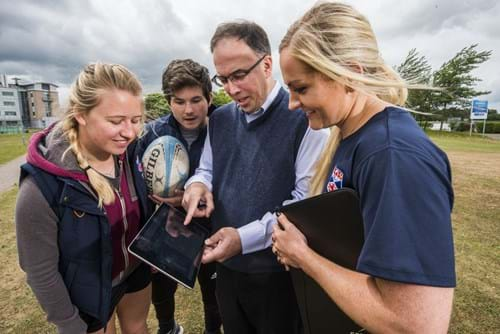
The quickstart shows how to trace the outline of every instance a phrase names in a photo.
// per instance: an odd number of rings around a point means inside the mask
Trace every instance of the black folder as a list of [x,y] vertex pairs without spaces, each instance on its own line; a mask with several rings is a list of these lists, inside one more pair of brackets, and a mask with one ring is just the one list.
[[[306,237],[309,245],[315,252],[337,264],[355,271],[358,258],[364,242],[364,230],[359,200],[356,192],[348,187],[312,197],[284,206],[280,210]],[[337,306],[321,287],[301,270],[291,268],[291,274],[304,328],[305,334],[342,333],[358,332],[361,328],[344,313]]]

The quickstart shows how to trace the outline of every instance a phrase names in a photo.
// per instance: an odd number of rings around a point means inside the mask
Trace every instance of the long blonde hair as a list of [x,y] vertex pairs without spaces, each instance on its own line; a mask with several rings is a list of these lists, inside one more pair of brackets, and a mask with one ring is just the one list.
[[[361,92],[367,95],[374,96],[393,105],[404,105],[408,92],[408,86],[392,68],[385,63],[380,55],[375,35],[367,19],[352,7],[345,4],[334,2],[324,2],[316,5],[304,14],[301,18],[291,25],[280,44],[279,51],[286,49],[295,58],[302,62],[313,70],[350,89]],[[340,130],[336,127],[332,127],[329,140],[316,167],[316,171],[311,182],[310,195],[321,193],[329,170],[331,158],[334,154],[340,140]]]
[[82,152],[78,137],[78,123],[75,116],[81,114],[87,114],[101,102],[101,97],[104,92],[116,89],[126,91],[130,93],[134,96],[141,96],[142,92],[142,88],[140,83],[136,76],[123,66],[116,64],[93,63],[86,66],[80,73],[71,87],[69,95],[69,106],[62,120],[59,125],[70,144],[68,149],[63,156],[71,150],[74,154],[80,167],[86,171],[90,184],[95,191],[98,197],[98,205],[100,208],[104,204],[110,204],[114,202],[115,198],[115,194],[111,185],[107,179],[89,166],[89,162]]

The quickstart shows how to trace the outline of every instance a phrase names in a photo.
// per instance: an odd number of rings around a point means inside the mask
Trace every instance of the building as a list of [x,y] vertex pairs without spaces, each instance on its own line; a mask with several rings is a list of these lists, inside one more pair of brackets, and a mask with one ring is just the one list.
[[[1,126],[19,126],[23,125],[26,128],[43,128],[58,120],[61,115],[58,92],[57,90],[58,86],[50,83],[40,82],[25,84],[19,84],[16,79],[16,84],[8,84],[5,75],[1,75],[0,78],[0,102],[0,109],[2,112],[0,118],[2,122]],[[14,119],[13,109],[16,109],[16,119]],[[4,108],[8,115],[4,117]],[[4,105],[4,98],[6,104]]]
[[8,87],[5,75],[1,75],[0,78],[0,128],[13,127],[20,127],[22,124],[22,116],[21,99],[18,88]]
[[430,130],[441,131],[447,131],[447,132],[451,131],[450,123],[446,122],[443,122],[442,126],[440,121],[432,121],[434,122],[430,122],[430,126],[429,128]]
[[23,107],[23,121],[24,125],[34,128],[43,128],[58,120],[60,116],[60,109],[59,98],[57,90],[58,86],[50,83],[39,82],[30,84],[18,85],[19,90]]

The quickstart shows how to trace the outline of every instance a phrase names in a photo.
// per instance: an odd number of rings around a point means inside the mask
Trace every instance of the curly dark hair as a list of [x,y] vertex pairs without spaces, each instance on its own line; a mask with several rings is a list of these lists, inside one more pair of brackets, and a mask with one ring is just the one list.
[[210,102],[212,87],[208,69],[204,66],[190,59],[177,59],[170,62],[164,71],[162,77],[162,90],[165,96],[166,100],[170,103],[175,92],[186,87],[201,87],[204,97]]

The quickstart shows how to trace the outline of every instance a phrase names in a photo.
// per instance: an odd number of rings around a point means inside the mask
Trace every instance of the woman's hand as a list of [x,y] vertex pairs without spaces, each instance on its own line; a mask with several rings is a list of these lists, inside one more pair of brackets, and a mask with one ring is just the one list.
[[277,257],[279,262],[283,264],[288,269],[289,265],[297,268],[301,268],[301,264],[305,254],[310,248],[308,247],[306,237],[296,228],[294,224],[290,222],[284,214],[278,216],[278,224],[275,224],[273,228],[273,233],[272,237],[273,243],[272,251]]
[[176,189],[174,192],[174,196],[166,198],[161,197],[156,195],[150,195],[149,198],[154,202],[157,204],[166,203],[174,207],[181,207],[182,205],[182,200],[184,193],[184,191],[180,189]]

